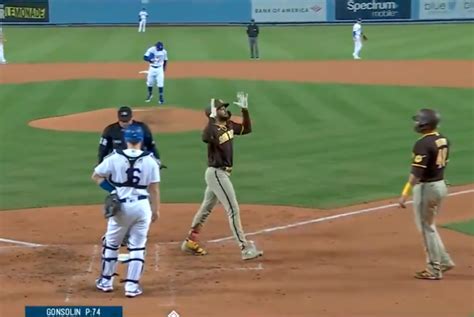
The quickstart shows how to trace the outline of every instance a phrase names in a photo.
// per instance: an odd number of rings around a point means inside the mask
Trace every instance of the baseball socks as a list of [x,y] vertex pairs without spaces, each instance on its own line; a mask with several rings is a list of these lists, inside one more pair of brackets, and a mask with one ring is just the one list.
[[159,93],[159,103],[162,104],[164,103],[164,87],[158,87]]
[[154,88],[149,86],[147,87],[148,91],[148,95],[146,100],[144,101],[149,102],[150,102],[152,98],[152,89]]

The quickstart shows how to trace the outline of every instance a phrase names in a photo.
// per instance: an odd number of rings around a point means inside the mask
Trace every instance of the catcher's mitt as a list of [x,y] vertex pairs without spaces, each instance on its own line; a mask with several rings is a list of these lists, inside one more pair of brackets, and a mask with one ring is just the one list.
[[364,33],[362,36],[364,41],[367,41],[368,39],[366,35]]
[[120,204],[119,198],[117,194],[110,194],[105,198],[104,207],[104,216],[105,218],[109,218],[115,215],[120,211],[121,211],[121,202]]

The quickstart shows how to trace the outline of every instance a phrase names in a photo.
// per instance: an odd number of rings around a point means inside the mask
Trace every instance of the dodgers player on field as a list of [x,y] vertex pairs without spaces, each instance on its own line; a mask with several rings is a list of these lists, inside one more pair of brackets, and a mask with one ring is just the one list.
[[146,22],[148,15],[148,14],[145,8],[142,8],[138,15],[139,17],[139,25],[138,32],[145,32],[146,30]]
[[159,104],[164,104],[164,74],[166,70],[168,59],[167,53],[162,42],[157,42],[155,46],[150,47],[145,53],[143,59],[149,63],[149,66],[147,78],[148,95],[145,101],[150,102],[153,96],[152,92],[155,81],[159,91]]
[[159,216],[160,194],[159,188],[160,176],[159,167],[152,153],[140,150],[144,137],[144,131],[140,126],[132,124],[125,129],[124,138],[127,144],[127,149],[123,150],[118,149],[105,158],[94,170],[92,178],[101,188],[110,192],[116,192],[121,204],[121,211],[109,218],[105,237],[102,241],[102,266],[101,275],[96,281],[96,288],[104,292],[113,292],[113,281],[117,266],[119,246],[128,231],[130,235],[128,242],[129,255],[127,276],[125,280],[125,297],[135,297],[143,293],[139,283],[143,271],[145,258],[145,250],[150,223],[155,221]]
[[0,28],[0,64],[6,64],[7,62],[5,58],[4,51],[4,43],[6,40],[3,34],[3,31],[1,27]]
[[362,24],[361,26],[362,20],[360,19],[359,18],[353,26],[352,36],[353,38],[354,43],[354,47],[353,58],[356,59],[360,59],[360,58],[359,54],[362,48],[362,35],[363,37],[362,28]]

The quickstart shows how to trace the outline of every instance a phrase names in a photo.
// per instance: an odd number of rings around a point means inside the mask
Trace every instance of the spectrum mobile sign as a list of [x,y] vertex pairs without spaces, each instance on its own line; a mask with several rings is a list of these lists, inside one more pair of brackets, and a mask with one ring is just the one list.
[[380,0],[338,0],[336,3],[336,20],[354,20],[358,18],[369,20],[403,19],[411,19],[411,0],[394,0],[390,1]]

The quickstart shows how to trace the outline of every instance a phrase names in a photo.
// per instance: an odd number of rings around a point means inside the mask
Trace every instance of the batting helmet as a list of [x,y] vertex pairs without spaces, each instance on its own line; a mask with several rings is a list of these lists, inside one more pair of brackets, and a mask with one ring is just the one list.
[[164,48],[164,46],[162,42],[160,41],[155,44],[157,45],[155,45],[158,51],[162,51]]
[[440,117],[439,113],[434,110],[423,108],[425,109],[420,109],[416,115],[411,118],[415,121],[415,131],[421,133],[422,133],[428,130],[432,130],[436,129],[440,121]]
[[[226,107],[226,109],[229,105],[229,103],[225,102],[224,101],[220,99],[214,98],[214,105],[216,109],[217,110],[222,107]],[[211,113],[211,108],[210,104],[207,108],[206,106],[205,113],[206,117],[209,117]],[[229,110],[228,112],[229,114],[229,119],[231,114]]]
[[130,124],[124,131],[124,140],[128,143],[136,144],[143,141],[144,137],[144,132],[142,128],[139,125],[135,124]]

